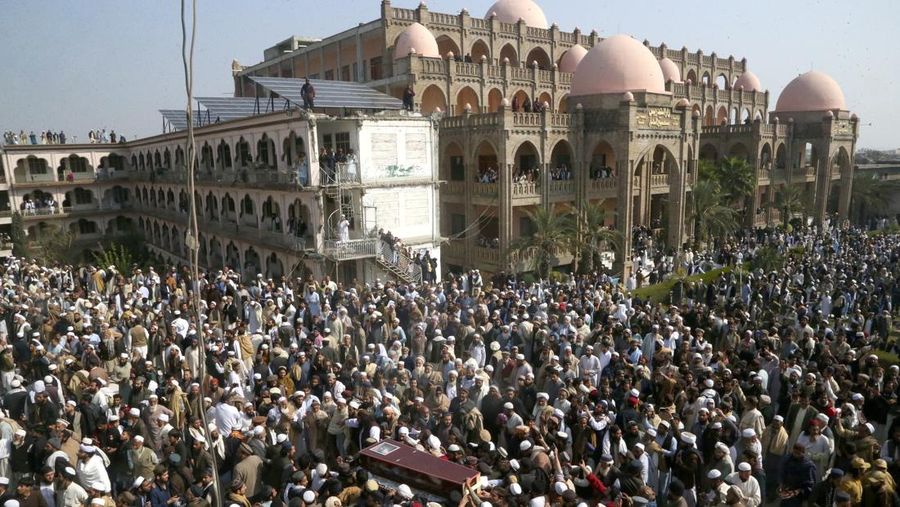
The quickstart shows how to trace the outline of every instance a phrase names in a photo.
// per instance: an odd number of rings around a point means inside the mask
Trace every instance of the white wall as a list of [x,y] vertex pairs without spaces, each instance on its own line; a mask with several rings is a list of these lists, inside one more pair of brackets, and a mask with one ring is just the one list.
[[431,238],[437,219],[434,213],[435,199],[435,192],[433,186],[428,185],[387,188],[368,188],[362,200],[364,207],[375,207],[376,211],[375,221],[378,228],[382,228],[405,240],[416,238],[421,240]]
[[359,149],[363,182],[386,184],[408,180],[434,179],[438,173],[433,158],[433,151],[435,144],[435,137],[430,118],[412,118],[405,120],[366,120],[359,131]]

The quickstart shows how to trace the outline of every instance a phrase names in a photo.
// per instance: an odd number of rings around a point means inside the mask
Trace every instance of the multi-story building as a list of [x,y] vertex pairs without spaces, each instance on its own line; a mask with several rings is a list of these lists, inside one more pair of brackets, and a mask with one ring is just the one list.
[[[444,247],[445,265],[451,268],[474,266],[490,271],[524,267],[508,255],[511,241],[531,231],[528,212],[539,206],[580,207],[594,202],[611,211],[611,220],[627,238],[636,225],[654,228],[668,245],[677,249],[692,235],[690,195],[700,161],[739,156],[755,169],[757,183],[746,225],[765,225],[779,222],[775,196],[787,185],[801,185],[814,197],[819,222],[832,214],[847,217],[858,119],[847,110],[840,87],[828,76],[814,71],[798,77],[783,92],[770,113],[770,97],[744,59],[639,42],[624,36],[602,38],[595,32],[561,31],[532,0],[498,0],[481,19],[465,11],[449,14],[431,12],[424,3],[410,11],[382,1],[381,18],[319,41],[279,45],[266,51],[263,63],[234,69],[236,95],[258,95],[256,76],[309,77],[360,81],[400,98],[408,87],[415,93],[416,106],[422,113],[443,112],[440,135],[441,199],[441,231],[450,240]],[[616,254],[625,268],[629,262],[630,244]]]
[[[344,281],[392,276],[409,281],[422,279],[421,265],[413,257],[426,251],[439,262],[435,126],[430,119],[391,111],[341,117],[290,109],[198,126],[195,130],[196,154],[196,198],[198,213],[200,263],[213,269],[228,265],[248,275],[330,275]],[[72,233],[79,246],[91,248],[103,237],[138,229],[144,235],[151,250],[171,262],[187,262],[189,199],[185,166],[186,131],[176,129],[161,135],[118,144],[3,146],[2,158],[9,187],[7,207],[21,212],[28,237],[37,238],[54,224]],[[347,155],[347,161],[331,164],[315,155],[323,149]],[[377,233],[381,230],[401,239],[409,251],[389,247]],[[342,217],[347,220],[345,237],[340,232]]]
[[[798,185],[814,197],[817,221],[847,217],[859,120],[849,112],[839,85],[824,73],[808,72],[791,81],[774,104],[745,59],[640,42],[626,36],[600,37],[597,32],[561,31],[532,0],[498,0],[483,17],[431,12],[423,2],[415,9],[398,8],[383,0],[380,18],[319,40],[292,37],[264,51],[264,62],[245,67],[235,62],[232,69],[236,97],[287,97],[272,85],[280,79],[358,82],[399,99],[412,93],[416,114],[371,117],[370,124],[338,116],[305,130],[286,112],[201,127],[198,148],[206,236],[201,243],[208,265],[246,265],[267,273],[289,271],[301,258],[327,273],[328,260],[343,255],[327,239],[343,203],[358,232],[396,216],[391,228],[409,244],[431,247],[443,238],[443,264],[449,268],[478,267],[487,272],[526,267],[510,255],[510,243],[533,230],[528,213],[538,207],[581,207],[593,202],[612,212],[608,222],[628,238],[634,226],[652,227],[667,246],[677,249],[693,236],[691,194],[701,161],[738,157],[752,165],[757,183],[746,214],[748,225],[770,225],[781,221],[774,204],[785,187]],[[181,252],[184,228],[169,219],[183,213],[180,179],[155,174],[173,158],[184,134],[178,132],[126,144],[123,162],[142,179],[131,186],[131,206],[141,206],[138,222],[159,252]],[[346,141],[359,153],[362,179],[349,185],[323,185],[311,176],[311,191],[268,176],[257,178],[259,161],[274,158],[275,173],[292,170],[297,152],[318,153],[318,146]],[[374,131],[392,123],[438,127],[428,133],[429,167],[439,166],[430,176],[407,170],[406,152],[419,141],[402,140],[402,130]],[[311,226],[307,242],[251,247],[269,236],[265,220],[274,214],[285,224],[302,216]],[[616,253],[621,269],[628,271],[631,245],[628,241]],[[359,261],[343,275],[371,275]],[[392,167],[388,180],[368,169]],[[224,162],[233,156],[247,176]],[[310,174],[318,174],[316,157],[309,157]],[[10,200],[17,206],[19,193],[13,181]],[[328,132],[346,125],[348,131],[326,138]],[[372,188],[386,181],[390,191]],[[245,231],[260,231],[250,242]],[[430,209],[435,212],[427,218],[418,212]],[[420,228],[400,225],[414,220]],[[115,189],[115,180],[101,183]]]

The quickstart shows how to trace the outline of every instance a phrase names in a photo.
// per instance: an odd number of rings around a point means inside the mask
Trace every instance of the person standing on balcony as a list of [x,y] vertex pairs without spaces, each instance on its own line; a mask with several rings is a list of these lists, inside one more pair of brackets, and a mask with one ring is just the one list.
[[414,98],[416,95],[411,85],[408,85],[404,92],[403,97],[403,105],[405,110],[411,112],[414,110]]
[[337,225],[337,234],[339,242],[345,242],[349,241],[349,222],[344,214],[341,214],[340,219]]

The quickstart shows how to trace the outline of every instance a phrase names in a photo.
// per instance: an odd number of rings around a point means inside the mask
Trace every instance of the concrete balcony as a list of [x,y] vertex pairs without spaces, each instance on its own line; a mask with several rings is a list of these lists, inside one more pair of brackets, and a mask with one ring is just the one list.
[[540,198],[541,192],[540,184],[537,182],[519,182],[512,184],[512,195],[514,199]]
[[473,196],[478,197],[482,197],[494,199],[498,198],[499,192],[499,183],[475,183],[473,187]]
[[444,192],[448,194],[460,195],[465,194],[466,188],[466,181],[448,181],[444,188]]
[[500,266],[501,257],[501,253],[500,249],[488,248],[476,246],[472,248],[473,254],[473,260],[477,263],[482,264],[487,263],[496,266]]
[[376,238],[365,238],[367,239],[351,240],[347,241],[327,240],[324,245],[324,254],[339,261],[345,260],[349,260],[375,257],[378,252],[380,239]]
[[552,196],[574,196],[576,186],[574,180],[555,180],[549,182],[549,194]]
[[654,191],[663,191],[668,192],[669,186],[669,174],[655,174],[651,176],[651,189]]
[[590,180],[588,187],[588,193],[591,197],[598,198],[612,198],[617,196],[617,191],[618,179],[614,177],[607,178],[599,178]]
[[441,251],[442,255],[463,261],[465,259],[466,251],[465,239],[451,241],[441,247]]

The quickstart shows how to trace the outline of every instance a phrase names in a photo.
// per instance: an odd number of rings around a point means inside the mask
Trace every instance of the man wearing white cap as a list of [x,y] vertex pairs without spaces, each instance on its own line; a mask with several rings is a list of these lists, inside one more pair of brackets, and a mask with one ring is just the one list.
[[100,484],[104,487],[103,491],[111,491],[111,482],[106,467],[109,467],[109,462],[105,462],[94,446],[82,444],[79,449],[76,470],[80,484]]
[[131,467],[130,474],[130,479],[133,480],[139,477],[152,477],[154,468],[159,462],[157,454],[152,450],[144,445],[144,437],[140,435],[134,435],[131,442],[131,447],[128,451],[128,462]]
[[672,465],[672,473],[675,478],[679,479],[684,486],[684,498],[687,503],[688,507],[694,507],[697,503],[697,477],[702,465],[702,458],[699,452],[696,448],[697,437],[692,433],[688,432],[682,432],[680,436],[679,448],[674,457]]
[[726,478],[726,482],[737,487],[741,492],[747,507],[757,507],[761,504],[762,500],[760,487],[758,481],[752,475],[752,466],[746,462],[740,462],[735,473],[729,474]]
[[87,500],[89,496],[85,489],[77,483],[77,474],[75,469],[71,467],[66,467],[62,472],[59,477],[62,493],[62,504],[56,507],[82,507]]

